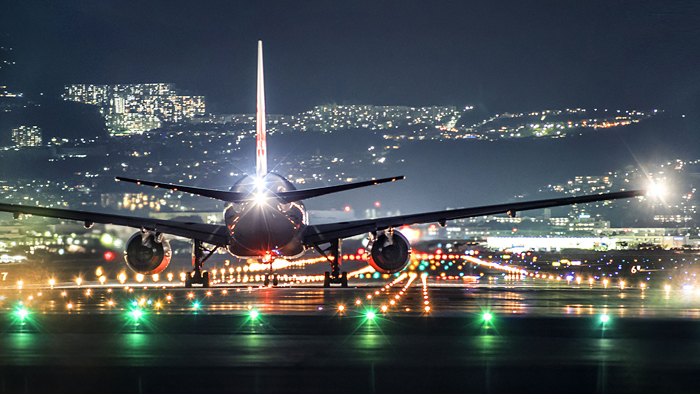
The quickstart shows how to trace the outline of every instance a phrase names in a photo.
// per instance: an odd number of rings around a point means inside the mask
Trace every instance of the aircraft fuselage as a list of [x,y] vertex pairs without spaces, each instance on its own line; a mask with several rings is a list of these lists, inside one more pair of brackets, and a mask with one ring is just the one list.
[[291,258],[296,257],[304,253],[303,232],[308,223],[308,217],[304,205],[300,201],[288,202],[275,196],[277,193],[295,190],[294,186],[286,178],[274,173],[269,173],[261,178],[246,176],[234,184],[230,191],[240,192],[248,194],[251,198],[239,203],[229,203],[224,212],[224,220],[229,232],[229,241],[226,249],[234,256],[248,258],[258,258],[268,255]]

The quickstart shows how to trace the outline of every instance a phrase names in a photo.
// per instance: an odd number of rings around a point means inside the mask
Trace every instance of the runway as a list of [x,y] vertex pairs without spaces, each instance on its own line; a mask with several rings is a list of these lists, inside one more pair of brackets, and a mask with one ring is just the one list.
[[478,392],[697,392],[694,376],[700,368],[700,295],[691,290],[650,290],[609,288],[521,281],[502,284],[471,284],[460,281],[437,281],[416,279],[406,288],[407,281],[369,281],[347,289],[308,286],[273,288],[247,287],[215,287],[211,289],[162,288],[92,284],[0,290],[0,393],[86,392],[264,392],[432,392],[445,389]]

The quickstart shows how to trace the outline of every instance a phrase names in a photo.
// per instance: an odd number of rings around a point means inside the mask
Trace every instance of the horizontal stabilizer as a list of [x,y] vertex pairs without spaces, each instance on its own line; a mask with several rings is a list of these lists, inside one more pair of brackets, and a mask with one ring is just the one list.
[[120,177],[116,177],[116,180],[126,182],[155,187],[156,188],[162,188],[175,191],[180,191],[212,198],[230,202],[240,202],[245,201],[248,196],[247,194],[243,193],[202,188],[180,185],[169,184],[128,178]]
[[334,193],[358,188],[401,180],[405,178],[404,176],[398,176],[396,177],[386,178],[375,180],[360,182],[318,188],[301,190],[296,190],[287,192],[279,193],[278,197],[283,199],[289,202],[298,201],[311,198]]
[[[239,203],[256,199],[249,194],[236,192],[202,188],[149,181],[120,177],[116,177],[116,181],[121,181],[171,190],[185,192],[221,200],[223,201]],[[289,202],[293,202],[343,191],[404,179],[404,175],[395,177],[387,178],[375,180],[353,183],[303,190],[296,190],[285,192],[275,194],[273,197]]]

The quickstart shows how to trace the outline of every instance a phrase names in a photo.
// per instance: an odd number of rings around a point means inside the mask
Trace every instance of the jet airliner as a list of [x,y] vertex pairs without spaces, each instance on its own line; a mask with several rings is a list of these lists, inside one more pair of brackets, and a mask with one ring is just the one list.
[[[256,138],[256,175],[245,175],[228,190],[207,189],[121,177],[116,180],[199,195],[225,201],[224,225],[218,225],[166,220],[83,211],[5,204],[0,204],[0,211],[12,212],[16,218],[24,214],[83,221],[87,227],[100,223],[128,226],[139,230],[127,242],[125,254],[126,264],[136,273],[153,274],[161,272],[168,266],[172,254],[166,234],[192,239],[192,272],[186,276],[186,288],[198,283],[205,287],[210,287],[209,273],[203,270],[203,264],[217,249],[223,248],[236,257],[262,259],[282,258],[293,259],[312,249],[326,257],[332,268],[325,273],[324,287],[328,287],[333,283],[347,287],[347,272],[340,272],[340,252],[343,238],[369,233],[370,243],[367,248],[369,264],[380,273],[394,273],[403,270],[410,258],[411,248],[408,240],[396,229],[402,226],[423,223],[438,223],[444,226],[447,220],[506,213],[513,216],[519,211],[607,200],[630,198],[648,194],[641,190],[475,207],[316,225],[310,224],[306,210],[302,200],[347,190],[401,180],[403,176],[310,189],[298,190],[286,178],[267,169],[266,129],[262,42],[258,41]],[[277,285],[279,279],[272,271],[265,278],[265,284]]]

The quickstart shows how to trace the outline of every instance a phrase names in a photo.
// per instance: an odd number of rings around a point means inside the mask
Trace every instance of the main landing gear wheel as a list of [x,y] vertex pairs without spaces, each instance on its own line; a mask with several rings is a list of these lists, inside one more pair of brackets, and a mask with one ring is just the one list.
[[202,275],[202,287],[205,288],[209,288],[210,286],[210,273],[208,272],[203,272]]
[[192,258],[193,270],[190,274],[186,275],[185,284],[185,288],[191,288],[193,284],[201,284],[203,288],[209,288],[211,284],[209,272],[203,271],[203,264],[218,248],[218,246],[208,251],[208,255],[204,257],[204,251],[207,251],[203,246],[201,241],[195,239],[193,241]]
[[279,276],[276,274],[265,274],[264,279],[264,286],[268,286],[270,285],[270,281],[272,281],[272,286],[278,286],[279,280]]
[[198,275],[196,271],[194,274],[190,274],[186,275],[185,282],[185,288],[191,288],[193,284],[201,284],[203,288],[210,288],[210,272],[203,272]]
[[[340,239],[338,239],[330,242],[330,246],[325,250],[321,250],[320,248],[316,247],[318,251],[328,259],[332,270],[324,273],[324,288],[329,288],[331,284],[340,284],[343,288],[348,288],[347,277],[347,272],[341,272],[340,269],[341,247],[342,243]],[[326,253],[330,253],[330,256]]]

